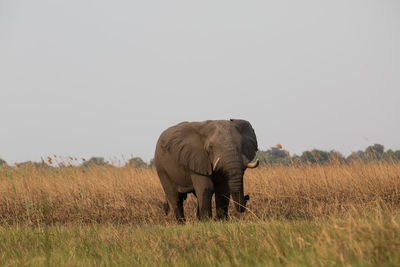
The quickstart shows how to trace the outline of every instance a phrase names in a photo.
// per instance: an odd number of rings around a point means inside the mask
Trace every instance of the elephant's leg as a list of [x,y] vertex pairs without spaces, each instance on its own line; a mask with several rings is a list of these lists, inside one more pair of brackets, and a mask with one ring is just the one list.
[[168,194],[167,196],[168,200],[173,208],[176,219],[179,223],[183,223],[185,222],[184,211],[183,206],[184,194],[178,193],[179,192],[175,192],[171,194]]
[[[185,221],[183,207],[183,201],[185,197],[186,194],[183,194],[179,193],[171,183],[169,178],[168,175],[163,172],[159,172],[158,174],[167,199],[171,206],[174,211],[177,221],[181,223]],[[164,210],[166,213],[169,209],[164,203]]]
[[204,219],[213,217],[212,216],[212,201],[211,203],[213,192],[214,194],[214,186],[212,181],[209,177],[196,174],[192,174],[191,177],[194,189],[195,190],[198,202],[198,208],[197,217],[200,219]]
[[195,192],[193,192],[193,193],[197,200],[197,208],[196,215],[198,219],[202,219],[200,217],[200,211],[199,206],[200,208],[199,202],[197,196]]
[[180,223],[184,223],[185,221],[184,212],[183,203],[187,196],[187,194],[179,193],[178,194],[178,199],[175,212],[177,221]]
[[215,193],[216,209],[216,213],[217,219],[227,219],[228,215],[228,210],[230,198],[230,191],[227,183],[222,183],[215,185]]
[[163,205],[163,206],[165,214],[168,215],[170,209],[167,196],[166,197],[165,201]]

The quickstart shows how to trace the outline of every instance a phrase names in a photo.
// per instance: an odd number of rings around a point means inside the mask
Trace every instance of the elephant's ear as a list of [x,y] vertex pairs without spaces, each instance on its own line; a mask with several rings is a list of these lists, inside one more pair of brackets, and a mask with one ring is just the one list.
[[212,169],[210,161],[207,153],[204,148],[203,142],[199,133],[196,129],[197,126],[192,123],[186,123],[188,122],[179,124],[173,128],[166,145],[167,151],[181,164],[192,171],[204,175],[212,175]]
[[242,136],[242,152],[250,162],[255,156],[256,152],[258,149],[257,139],[254,130],[251,125],[248,121],[244,120],[231,119],[230,121],[234,124],[236,128]]

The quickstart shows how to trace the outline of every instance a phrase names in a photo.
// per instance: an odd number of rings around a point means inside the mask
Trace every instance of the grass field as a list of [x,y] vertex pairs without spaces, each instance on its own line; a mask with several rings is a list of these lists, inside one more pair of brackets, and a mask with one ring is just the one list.
[[195,197],[189,197],[185,204],[185,211],[189,222],[185,225],[177,225],[172,214],[164,216],[162,206],[164,195],[155,171],[151,169],[136,169],[129,167],[92,167],[85,169],[81,167],[37,168],[26,166],[16,168],[0,167],[0,265],[152,265],[156,264],[173,265],[281,265],[376,265],[399,266],[400,259],[400,164],[383,162],[360,163],[348,165],[331,164],[324,166],[315,165],[263,167],[247,171],[245,177],[245,193],[249,193],[248,212],[239,215],[231,208],[231,219],[226,222],[197,222],[195,218]]

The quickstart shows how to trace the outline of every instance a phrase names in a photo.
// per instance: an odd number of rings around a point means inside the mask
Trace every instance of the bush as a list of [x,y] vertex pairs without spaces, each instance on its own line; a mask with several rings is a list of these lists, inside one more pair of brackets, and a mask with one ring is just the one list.
[[291,163],[291,159],[290,154],[288,151],[281,149],[281,145],[280,147],[271,147],[271,149],[264,151],[258,151],[256,154],[256,159],[258,159],[259,160],[261,164],[270,164],[275,165],[280,164],[287,165]]
[[303,152],[300,158],[301,158],[301,161],[305,163],[305,162],[316,163],[320,164],[328,162],[330,158],[329,152],[324,151],[315,149],[311,150],[313,151],[307,151]]
[[147,163],[143,161],[140,157],[133,157],[135,158],[131,158],[127,164],[128,165],[129,165],[135,168],[139,168],[148,167]]
[[375,144],[371,146],[368,146],[365,151],[366,155],[367,155],[368,159],[374,160],[378,160],[382,159],[382,158],[384,151],[384,146],[380,144]]
[[83,164],[82,163],[83,167],[87,168],[91,166],[108,166],[110,165],[106,162],[105,161],[103,157],[91,157],[87,162],[86,160]]

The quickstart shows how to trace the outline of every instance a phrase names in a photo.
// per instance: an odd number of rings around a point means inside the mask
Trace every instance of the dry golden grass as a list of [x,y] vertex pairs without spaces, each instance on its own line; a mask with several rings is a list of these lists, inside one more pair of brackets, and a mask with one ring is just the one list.
[[[16,169],[5,167],[0,168],[0,223],[15,223],[42,224],[107,222],[116,223],[153,223],[164,224],[174,222],[173,214],[165,215],[162,208],[164,194],[154,169],[136,169],[129,167],[92,167],[85,169],[81,167],[42,168],[36,169],[32,166],[24,166]],[[282,218],[316,218],[338,216],[352,212],[368,211],[370,208],[382,205],[391,210],[396,211],[400,210],[400,163],[391,163],[376,162],[372,163],[354,163],[350,165],[333,164],[325,166],[314,165],[261,167],[254,170],[247,170],[245,176],[245,193],[250,194],[249,211],[242,215],[238,215],[231,208],[230,215],[246,220],[257,220],[269,217]],[[185,203],[185,212],[189,220],[195,220],[195,198],[191,195]]]

